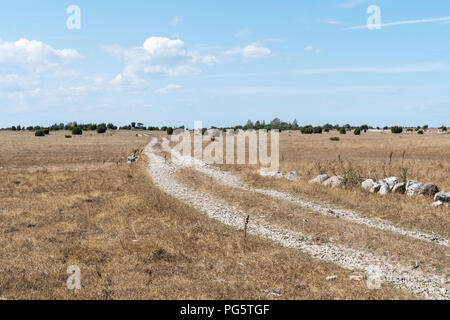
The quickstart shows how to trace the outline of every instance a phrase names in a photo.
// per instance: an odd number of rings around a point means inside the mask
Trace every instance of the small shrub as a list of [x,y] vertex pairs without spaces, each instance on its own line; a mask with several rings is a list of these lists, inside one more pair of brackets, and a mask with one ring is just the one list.
[[391,127],[391,132],[394,134],[399,134],[403,132],[403,127],[398,126],[395,126]]
[[104,134],[106,131],[106,127],[102,126],[101,126],[97,128],[97,133],[100,134]]
[[425,132],[421,129],[417,131],[417,133],[423,135],[424,133]]
[[42,130],[39,130],[35,131],[35,136],[38,137],[44,137],[45,135],[44,131]]
[[42,130],[45,135],[49,135],[50,133],[48,128],[44,128],[46,129],[42,129]]
[[69,139],[67,138],[72,138],[72,136],[70,135],[65,135],[65,138]]
[[330,137],[330,140],[333,141],[340,141],[340,138],[338,137]]
[[354,131],[355,136],[356,135],[360,135],[361,133],[361,129],[360,128],[356,128]]
[[313,130],[314,131],[312,127],[302,127],[301,129],[301,133],[304,134],[313,134]]
[[316,134],[322,134],[323,131],[322,127],[314,127],[313,129],[313,133]]
[[72,130],[72,135],[82,135],[83,133],[82,129],[79,127],[74,127]]
[[172,135],[174,131],[172,127],[167,128],[167,131],[166,131],[168,135]]
[[346,130],[343,126],[341,129],[340,127],[339,133],[342,134],[346,134]]

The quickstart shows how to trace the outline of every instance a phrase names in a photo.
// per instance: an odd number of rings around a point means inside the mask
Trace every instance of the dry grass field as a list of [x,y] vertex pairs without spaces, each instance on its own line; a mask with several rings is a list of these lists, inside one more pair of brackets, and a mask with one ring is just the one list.
[[[368,290],[364,281],[349,280],[352,273],[335,265],[318,261],[301,252],[284,248],[256,237],[250,237],[245,248],[243,240],[243,232],[223,226],[157,189],[147,174],[145,158],[132,165],[126,164],[125,159],[133,150],[143,148],[149,141],[150,137],[138,137],[132,132],[116,132],[103,135],[91,134],[66,139],[62,131],[43,138],[34,137],[32,133],[0,132],[0,265],[0,299],[402,299],[411,298],[410,294],[395,289],[387,285],[378,290]],[[306,176],[315,174],[318,170],[308,159],[328,165],[333,164],[333,157],[319,147],[306,151],[310,156],[296,155],[295,149],[290,145],[282,149],[285,159],[282,163],[283,168],[297,170]],[[428,169],[411,168],[411,173],[424,174],[438,168],[449,177],[448,150],[444,147],[431,159],[424,153],[413,161],[423,161]],[[69,291],[66,287],[67,268],[71,265],[79,265],[82,275],[82,290]],[[341,145],[328,143],[323,135],[321,145],[344,154],[344,146],[350,150],[352,142],[344,140]],[[383,151],[378,151],[378,157],[370,158],[359,166],[368,170],[368,163],[385,163]],[[282,138],[297,141],[304,146],[313,145],[305,139],[293,135]],[[247,177],[255,179],[254,183],[275,185],[274,181],[258,180],[249,172]],[[445,186],[446,180],[436,173],[429,178]],[[295,187],[278,183],[280,188],[290,188],[299,193],[303,182]],[[327,281],[327,276],[337,276],[337,280]],[[314,190],[307,189],[306,193],[315,197]],[[342,201],[351,203],[353,198],[349,197]],[[350,153],[343,159],[351,159]],[[246,172],[247,168],[236,168]]]
[[[299,181],[291,182],[284,179],[277,179],[262,177],[257,174],[258,166],[236,166],[222,165],[221,168],[239,174],[246,182],[259,187],[284,190],[301,197],[323,201],[337,206],[357,211],[366,216],[383,218],[401,226],[439,234],[448,237],[450,233],[450,216],[448,207],[436,208],[431,207],[432,199],[427,197],[407,197],[403,195],[392,195],[382,196],[365,191],[359,186],[348,186],[344,189],[328,189],[319,185],[310,185],[308,181],[320,174],[338,175],[378,179],[395,176],[402,180],[415,180],[426,183],[433,182],[444,191],[450,191],[450,134],[437,134],[433,133],[422,135],[414,133],[393,134],[386,132],[369,132],[356,136],[349,132],[344,136],[335,131],[317,135],[303,135],[297,131],[282,132],[280,136],[280,170],[284,173],[295,171],[302,177]],[[331,141],[330,137],[339,137],[341,141]]]

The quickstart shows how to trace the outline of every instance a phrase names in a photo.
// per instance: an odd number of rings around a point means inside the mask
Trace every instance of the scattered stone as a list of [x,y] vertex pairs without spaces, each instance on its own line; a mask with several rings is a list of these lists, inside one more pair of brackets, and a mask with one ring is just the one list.
[[323,185],[329,188],[335,188],[341,186],[343,183],[343,177],[339,176],[334,176],[328,179],[323,182]]
[[440,192],[439,188],[434,184],[432,183],[428,183],[424,185],[423,185],[420,190],[420,194],[434,197],[435,195],[436,194]]
[[372,193],[376,193],[379,192],[382,186],[383,185],[378,182],[375,182],[372,187],[371,187],[369,191]]
[[437,192],[439,193],[435,194],[434,199],[435,202],[440,201],[444,203],[449,203],[450,201],[450,192]]
[[363,182],[362,183],[362,188],[366,189],[364,190],[369,190],[374,186],[375,182],[373,179],[368,179]]
[[406,184],[406,189],[407,189],[411,186],[415,184],[417,184],[420,182],[413,180],[408,180]]
[[440,207],[444,204],[443,203],[442,201],[437,201],[433,203],[432,206],[436,208]]
[[387,183],[385,184],[381,184],[381,186],[379,192],[380,195],[385,195],[389,194],[391,190],[389,185]]
[[406,191],[406,183],[402,182],[403,183],[397,183],[392,189],[392,193],[397,194],[404,194]]
[[137,158],[135,154],[136,153],[132,153],[127,159],[128,164],[130,164],[136,162]]
[[262,169],[258,171],[261,176],[268,177],[273,177],[278,179],[283,177],[283,174],[281,172],[277,171],[267,171],[266,169]]
[[336,280],[337,278],[337,276],[328,276],[326,279],[327,281]]
[[420,195],[421,194],[421,190],[424,185],[424,184],[419,182],[413,181],[414,182],[408,181],[407,185],[406,190],[408,196]]
[[355,281],[359,281],[363,280],[363,276],[359,275],[350,275],[349,279]]
[[319,184],[323,184],[324,182],[330,178],[327,174],[322,174],[324,175],[320,175],[313,179],[309,181],[310,184],[314,184],[315,183]]
[[391,189],[398,183],[398,179],[395,177],[390,177],[382,180],[387,183],[390,189]]
[[292,171],[290,172],[286,175],[286,178],[291,181],[295,181],[299,180],[299,177],[296,171]]

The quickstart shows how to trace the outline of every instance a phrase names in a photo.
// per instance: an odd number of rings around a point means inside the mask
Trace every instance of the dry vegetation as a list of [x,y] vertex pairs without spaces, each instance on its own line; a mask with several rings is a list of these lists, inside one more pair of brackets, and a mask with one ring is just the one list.
[[[95,134],[66,139],[62,131],[43,138],[36,138],[30,133],[17,133],[1,132],[0,137],[0,260],[0,299],[7,299],[262,299],[266,298],[299,299],[394,299],[411,298],[407,294],[389,287],[369,291],[363,281],[349,280],[351,273],[333,265],[319,262],[300,252],[283,248],[251,236],[245,251],[242,231],[230,229],[211,220],[156,189],[146,172],[146,162],[140,161],[134,165],[127,165],[123,160],[131,151],[145,145],[149,139],[144,137],[140,138],[129,132],[118,132],[101,136]],[[82,291],[70,291],[66,289],[67,267],[75,263],[82,271]],[[337,276],[337,280],[325,281],[329,275]]]
[[[302,179],[296,182],[261,177],[257,174],[258,166],[235,166],[223,165],[222,168],[239,174],[250,184],[261,187],[284,190],[298,196],[327,202],[337,206],[356,210],[369,217],[379,217],[408,228],[414,228],[428,232],[435,232],[446,237],[450,236],[450,218],[448,206],[437,209],[430,206],[432,199],[423,197],[410,198],[403,195],[388,195],[383,197],[377,194],[371,194],[357,186],[347,186],[345,190],[338,189],[332,190],[316,185],[309,185],[308,181],[319,174],[340,175],[352,177],[373,178],[380,179],[392,176],[407,180],[411,179],[423,182],[433,182],[445,191],[450,191],[450,134],[432,134],[418,135],[414,133],[395,134],[376,132],[362,133],[359,137],[349,133],[342,135],[336,132],[325,133],[320,135],[303,135],[298,132],[282,132],[280,138],[280,170],[284,173],[296,170]],[[331,141],[330,137],[338,136],[341,141]]]
[[399,262],[403,265],[412,266],[419,264],[422,271],[435,272],[450,274],[450,269],[448,263],[448,250],[430,243],[393,233],[366,227],[340,219],[323,215],[313,211],[304,209],[286,201],[275,200],[271,197],[244,190],[223,186],[208,176],[193,170],[181,170],[176,175],[177,179],[190,186],[204,193],[208,193],[213,197],[219,195],[230,204],[236,205],[252,215],[250,217],[261,217],[274,224],[310,236],[312,243],[318,244],[331,242],[341,244],[362,251],[371,253],[375,255],[391,258],[393,262]]

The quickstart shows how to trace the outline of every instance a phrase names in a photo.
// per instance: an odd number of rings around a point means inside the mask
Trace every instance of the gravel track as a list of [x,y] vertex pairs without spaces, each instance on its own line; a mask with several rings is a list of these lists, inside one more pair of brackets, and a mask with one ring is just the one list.
[[[328,243],[324,244],[317,244],[308,236],[271,224],[260,218],[252,218],[248,226],[248,232],[254,235],[261,236],[287,247],[303,251],[320,260],[335,263],[346,269],[365,273],[369,279],[377,279],[382,282],[390,283],[401,289],[405,289],[420,297],[432,299],[450,299],[450,292],[447,284],[448,280],[445,275],[427,273],[389,261],[387,258],[356,250],[341,245]],[[174,173],[185,166],[179,164],[186,162],[185,159],[175,159],[171,162],[156,154],[153,148],[156,144],[158,139],[154,138],[144,151],[148,157],[150,164],[148,170],[156,186],[178,199],[193,206],[194,208],[212,218],[234,228],[242,229],[247,214],[238,208],[227,204],[222,200],[196,191],[180,183],[171,176]],[[236,182],[235,177],[225,180],[219,180],[224,184]],[[169,141],[163,140],[162,148],[167,151]],[[222,174],[217,172],[215,178]],[[205,167],[201,167],[205,169],[212,169]]]
[[[290,202],[303,208],[315,211],[325,215],[343,219],[372,228],[395,233],[421,240],[434,243],[448,247],[450,247],[450,240],[438,235],[430,234],[414,230],[409,230],[393,225],[388,222],[381,219],[364,217],[352,211],[333,207],[328,205],[319,203],[294,196],[288,193],[275,190],[255,188],[244,184],[239,178],[232,174],[211,166],[200,160],[187,156],[182,156],[178,153],[173,152],[172,154],[172,161],[176,164],[181,167],[195,170],[209,176],[221,184],[227,186],[254,192]],[[163,151],[171,153],[172,151],[169,145],[169,141],[164,137],[161,146]]]

